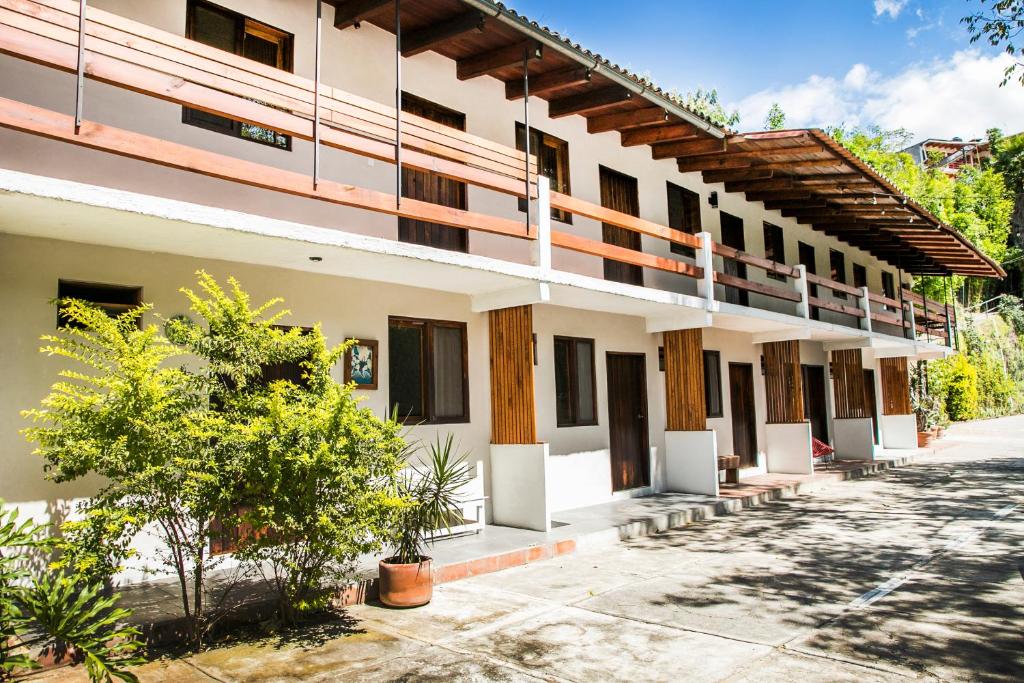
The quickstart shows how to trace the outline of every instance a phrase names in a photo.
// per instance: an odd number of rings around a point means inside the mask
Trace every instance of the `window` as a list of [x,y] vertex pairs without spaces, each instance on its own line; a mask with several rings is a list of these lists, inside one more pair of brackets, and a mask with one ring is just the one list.
[[[895,283],[893,274],[891,272],[883,271],[881,275],[882,281],[882,294],[887,298],[896,299]],[[887,305],[885,309],[894,310],[895,307]]]
[[407,421],[431,423],[469,422],[466,323],[391,317],[389,321],[389,381],[390,405],[397,407],[399,418]]
[[853,284],[854,286],[860,288],[867,286],[867,271],[865,266],[858,264],[852,264]]
[[[122,314],[142,304],[142,288],[126,286],[59,280],[57,299],[77,299],[91,303],[99,307],[112,317]],[[81,328],[80,324],[67,319],[61,308],[57,310],[57,328],[68,327]],[[137,321],[140,330],[142,326],[141,316]]]
[[[530,127],[530,152],[537,156],[539,174],[549,179],[551,190],[565,194],[570,194],[568,142]],[[525,152],[525,124],[516,123],[516,150]],[[553,219],[566,223],[572,223],[572,214],[552,207],[551,214]],[[525,212],[527,207],[526,199],[519,198],[519,210]]]
[[723,412],[721,381],[720,355],[719,351],[704,350],[703,355],[704,381],[705,401],[707,417],[723,417]]
[[[669,227],[687,233],[695,235],[701,231],[700,198],[698,194],[669,182],[667,186]],[[670,248],[672,253],[683,255],[691,258],[695,256],[695,250],[690,247],[672,242]]]
[[[830,268],[830,279],[836,282],[846,284],[846,276],[845,257],[842,252],[835,250],[830,250],[829,256]],[[847,295],[845,293],[833,290],[833,295],[835,298],[846,299]]]
[[[765,257],[773,261],[785,264],[785,254],[783,232],[781,227],[764,222],[763,227],[765,250]],[[778,273],[768,272],[769,278],[781,281],[786,281],[786,276]]]
[[595,389],[595,364],[594,343],[593,339],[585,339],[555,336],[554,340],[556,393],[556,414],[558,427],[597,425]]
[[[187,10],[186,37],[200,43],[245,57],[269,66],[286,71],[292,71],[293,38],[290,34],[203,0],[189,0]],[[200,127],[287,150],[291,150],[291,137],[278,132],[189,108],[183,107],[183,122]]]

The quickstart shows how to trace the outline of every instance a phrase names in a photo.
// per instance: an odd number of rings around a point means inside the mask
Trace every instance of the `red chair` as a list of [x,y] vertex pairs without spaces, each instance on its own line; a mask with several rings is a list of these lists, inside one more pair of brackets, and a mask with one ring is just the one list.
[[827,468],[834,464],[834,449],[828,444],[816,438],[812,438],[812,453],[814,464],[824,464]]

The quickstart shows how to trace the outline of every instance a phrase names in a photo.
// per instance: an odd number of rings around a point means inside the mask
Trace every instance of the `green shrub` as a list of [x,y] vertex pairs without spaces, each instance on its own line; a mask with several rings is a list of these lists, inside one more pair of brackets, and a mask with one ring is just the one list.
[[930,369],[929,388],[940,395],[943,400],[945,411],[951,420],[958,421],[974,419],[979,413],[978,371],[969,361],[965,354],[956,354],[949,358],[933,362]]

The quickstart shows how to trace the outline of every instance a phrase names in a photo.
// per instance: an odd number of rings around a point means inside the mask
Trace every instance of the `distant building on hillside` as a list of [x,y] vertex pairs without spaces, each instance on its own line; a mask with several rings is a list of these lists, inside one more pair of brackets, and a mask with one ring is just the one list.
[[955,177],[961,168],[966,166],[975,167],[980,167],[983,161],[991,157],[988,141],[977,138],[966,142],[958,137],[950,139],[938,139],[932,138],[924,140],[903,150],[911,155],[918,164],[923,167],[940,169],[951,177]]

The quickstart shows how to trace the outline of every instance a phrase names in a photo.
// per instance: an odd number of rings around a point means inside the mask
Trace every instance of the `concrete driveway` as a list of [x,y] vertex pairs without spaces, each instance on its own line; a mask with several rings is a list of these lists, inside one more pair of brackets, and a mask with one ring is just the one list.
[[1024,416],[955,427],[943,442],[943,449],[912,466],[869,478],[830,485],[813,493],[644,539],[586,550],[578,554],[440,586],[430,606],[401,612],[367,604],[350,609],[347,622],[280,640],[215,649],[187,659],[149,664],[139,672],[143,681],[422,681],[559,680],[582,681],[880,681],[885,680],[1022,681],[1024,673]]

